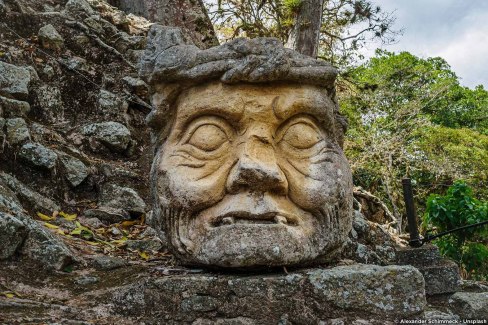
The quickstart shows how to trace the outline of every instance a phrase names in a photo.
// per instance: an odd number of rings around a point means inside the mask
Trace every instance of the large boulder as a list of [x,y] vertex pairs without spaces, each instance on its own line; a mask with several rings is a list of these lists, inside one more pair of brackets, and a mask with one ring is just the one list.
[[[97,141],[99,142],[109,149],[116,152],[121,152],[125,151],[128,147],[131,141],[131,136],[130,132],[127,127],[120,123],[116,122],[103,122],[101,123],[95,123],[86,125],[81,128],[80,131],[83,135],[91,137],[91,140]],[[96,151],[97,146],[92,144],[92,148]]]
[[54,27],[53,25],[49,24],[44,26],[40,29],[38,33],[38,37],[40,41],[42,46],[47,49],[52,49],[57,50],[61,49],[64,45],[64,40],[63,38]]
[[146,211],[146,205],[145,203],[135,190],[127,187],[122,187],[115,184],[107,184],[103,186],[100,196],[99,202],[99,206],[114,208],[118,209],[122,209],[130,213],[141,214]]
[[27,124],[23,118],[12,118],[6,120],[6,130],[7,140],[10,145],[17,145],[29,140],[30,140],[30,133]]
[[52,150],[42,145],[42,144],[30,142],[23,145],[19,152],[19,157],[23,159],[35,167],[42,169],[49,170],[53,169],[56,165],[56,162],[58,157],[56,153]]
[[[50,214],[54,211],[60,211],[59,205],[54,202],[50,199],[43,196],[39,193],[35,191],[28,187],[13,176],[4,172],[0,172],[0,180],[12,193],[15,192],[23,202],[25,202],[30,206],[36,211],[42,212]],[[19,210],[23,210],[20,207]]]
[[23,100],[28,98],[29,92],[28,87],[31,80],[31,74],[28,69],[10,64],[0,61],[0,95],[4,96],[17,98]]
[[2,212],[0,212],[0,243],[2,243],[0,246],[0,260],[8,258],[12,256],[17,250],[23,242],[27,234],[26,226],[19,220],[13,216]]
[[453,294],[449,300],[449,305],[461,318],[466,319],[488,319],[488,292],[458,292]]
[[11,117],[9,118],[18,117],[24,117],[28,114],[30,110],[30,106],[28,102],[12,99],[0,96],[0,115],[2,115],[2,111],[5,117]]
[[80,160],[77,158],[61,152],[57,152],[58,154],[61,165],[64,169],[65,177],[73,188],[79,185],[88,177],[89,173],[88,167]]
[[0,259],[8,258],[12,256],[16,251],[20,251],[23,255],[36,262],[48,269],[62,270],[65,267],[75,261],[75,257],[65,244],[40,223],[34,220],[24,212],[23,208],[6,181],[13,181],[5,177],[0,179]]

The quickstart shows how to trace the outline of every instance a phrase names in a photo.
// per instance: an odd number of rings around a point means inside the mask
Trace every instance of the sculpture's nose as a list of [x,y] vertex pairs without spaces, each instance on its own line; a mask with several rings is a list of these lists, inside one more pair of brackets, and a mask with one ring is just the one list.
[[253,135],[248,138],[241,151],[237,162],[231,170],[226,185],[229,192],[234,193],[244,189],[260,192],[274,192],[282,195],[286,195],[288,188],[288,182],[283,172],[277,163],[275,152],[269,138],[265,136]]

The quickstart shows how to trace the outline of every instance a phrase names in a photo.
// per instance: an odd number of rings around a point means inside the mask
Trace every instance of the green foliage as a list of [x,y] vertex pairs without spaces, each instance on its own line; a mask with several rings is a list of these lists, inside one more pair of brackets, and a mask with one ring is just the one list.
[[[423,218],[423,227],[435,227],[437,232],[441,232],[464,226],[481,222],[488,220],[488,202],[482,202],[473,197],[472,189],[463,181],[457,181],[448,189],[447,194],[443,196],[434,194],[430,195],[427,201],[426,211]],[[484,227],[465,229],[437,239],[436,242],[442,254],[451,258],[460,264],[471,277],[479,279],[488,278],[488,248],[486,244],[488,232],[488,226]]]
[[352,167],[355,185],[361,186],[384,200],[400,218],[404,207],[400,180],[407,175],[415,182],[417,206],[424,208],[429,193],[442,193],[457,179],[464,179],[473,188],[476,195],[483,199],[488,199],[488,118],[481,118],[488,115],[487,92],[482,86],[471,89],[460,86],[456,75],[443,58],[431,58],[423,59],[406,52],[396,54],[378,50],[376,56],[364,64],[345,73],[337,86],[341,111],[349,120],[349,128],[346,137],[345,150]]
[[300,7],[302,3],[302,0],[284,0],[283,3],[284,8],[291,14],[297,12]]

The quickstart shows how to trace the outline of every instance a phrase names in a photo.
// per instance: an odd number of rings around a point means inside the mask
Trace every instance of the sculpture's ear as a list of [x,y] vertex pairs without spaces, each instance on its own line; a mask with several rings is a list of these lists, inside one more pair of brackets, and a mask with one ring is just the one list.
[[154,109],[146,116],[146,123],[149,127],[155,131],[161,130],[171,118],[173,114],[172,107],[183,87],[182,85],[173,83],[171,84],[161,84],[153,85],[151,91],[152,94],[151,99],[151,103]]
[[346,116],[342,115],[339,111],[335,111],[334,113],[335,123],[335,132],[336,140],[340,146],[342,149],[344,145],[344,139],[348,126],[348,121]]

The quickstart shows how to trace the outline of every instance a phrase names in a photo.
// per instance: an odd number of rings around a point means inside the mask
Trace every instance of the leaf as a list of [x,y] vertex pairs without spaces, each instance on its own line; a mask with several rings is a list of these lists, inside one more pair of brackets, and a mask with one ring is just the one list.
[[122,227],[129,227],[139,223],[139,221],[137,220],[133,221],[123,221],[121,224]]
[[50,221],[55,219],[55,217],[50,217],[46,215],[39,212],[36,213],[39,218],[44,221]]
[[58,228],[57,233],[61,235],[65,235],[65,232],[63,230],[59,229]]
[[147,261],[149,259],[149,255],[145,252],[141,252],[140,250],[139,255],[142,259],[143,259]]
[[72,235],[81,235],[82,229],[78,227],[79,228],[76,228],[69,233]]
[[69,214],[62,211],[60,212],[59,213],[60,217],[61,216],[65,219],[69,221],[74,221],[77,217],[77,215],[75,214]]
[[110,243],[120,245],[124,245],[127,240],[127,237],[122,237],[121,239],[115,240],[110,241]]
[[100,244],[99,242],[87,241],[86,242],[91,245],[96,246]]
[[57,226],[47,222],[45,222],[44,225],[45,226],[50,229],[59,229],[59,226]]

